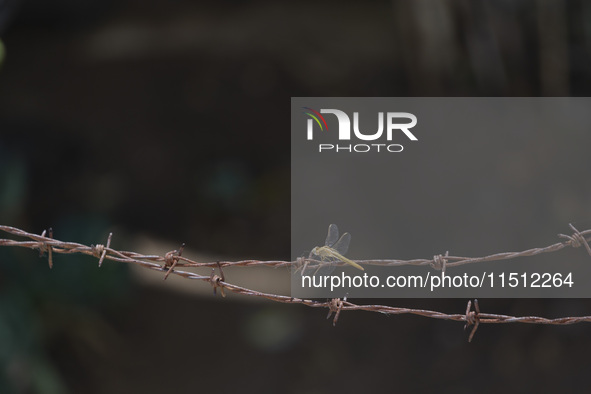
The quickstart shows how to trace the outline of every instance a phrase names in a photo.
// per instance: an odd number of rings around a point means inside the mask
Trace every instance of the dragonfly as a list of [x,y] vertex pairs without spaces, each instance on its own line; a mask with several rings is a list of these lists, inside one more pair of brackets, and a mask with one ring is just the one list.
[[328,229],[328,234],[324,246],[316,246],[309,254],[308,260],[320,261],[320,264],[307,267],[308,262],[307,262],[302,271],[302,275],[307,268],[311,270],[315,268],[312,274],[329,275],[334,269],[337,262],[342,261],[360,270],[364,270],[364,268],[355,262],[343,256],[347,253],[351,237],[350,233],[344,233],[339,239],[339,232],[338,228],[335,224],[331,224]]

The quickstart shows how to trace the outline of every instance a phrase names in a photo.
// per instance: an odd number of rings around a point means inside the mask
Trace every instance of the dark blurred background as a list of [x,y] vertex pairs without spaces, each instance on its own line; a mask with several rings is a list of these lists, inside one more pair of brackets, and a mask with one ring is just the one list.
[[[138,234],[225,258],[289,259],[290,249],[290,185],[289,108],[291,96],[587,96],[591,91],[591,3],[583,1],[522,0],[502,1],[274,1],[0,0],[0,36],[6,53],[0,69],[0,223],[39,233],[52,226],[58,239],[88,244],[104,242],[109,231],[115,232],[113,247],[131,250]],[[388,317],[364,312],[344,313],[334,328],[321,310],[246,300],[242,296],[225,299],[176,292],[172,281],[157,287],[138,279],[129,267],[107,262],[99,271],[94,258],[56,255],[53,270],[34,251],[3,247],[0,251],[0,393],[236,392],[301,393],[392,391],[484,392],[586,391],[591,343],[588,325],[553,327],[520,325],[482,326],[470,345],[461,324],[410,316]],[[480,300],[486,312],[546,316],[591,315],[591,305],[585,300]],[[380,303],[462,313],[467,300],[374,300]],[[545,240],[522,248],[546,245],[556,240]],[[490,227],[490,235],[504,230]]]

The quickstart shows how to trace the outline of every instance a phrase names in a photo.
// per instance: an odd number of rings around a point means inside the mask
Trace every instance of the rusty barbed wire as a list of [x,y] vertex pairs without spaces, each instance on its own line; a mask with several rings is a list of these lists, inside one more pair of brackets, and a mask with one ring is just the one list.
[[[486,324],[523,323],[553,325],[567,325],[591,321],[591,316],[548,318],[533,316],[512,316],[499,314],[481,313],[477,300],[468,301],[466,312],[462,314],[449,314],[437,311],[381,305],[361,305],[352,303],[346,299],[332,299],[325,302],[280,295],[265,293],[235,285],[226,281],[223,268],[231,266],[249,267],[254,266],[287,267],[297,264],[302,264],[302,258],[295,261],[261,261],[257,260],[223,261],[200,263],[182,256],[185,243],[178,250],[170,251],[163,256],[155,255],[146,255],[129,251],[119,251],[111,248],[112,232],[108,237],[106,246],[101,244],[89,246],[77,243],[61,241],[53,238],[53,230],[44,231],[41,235],[33,234],[10,226],[0,225],[0,231],[28,239],[26,242],[9,239],[0,239],[0,246],[21,247],[40,251],[41,256],[47,252],[50,269],[53,265],[53,254],[85,254],[99,258],[99,268],[105,260],[136,264],[149,269],[165,272],[164,279],[173,274],[184,278],[210,282],[215,296],[217,288],[225,298],[225,290],[238,294],[268,299],[277,302],[291,304],[300,304],[316,308],[328,308],[328,319],[334,312],[333,325],[335,325],[342,311],[360,310],[391,315],[410,314],[437,319],[465,322],[465,329],[472,327],[468,340],[472,340],[479,325]],[[437,255],[430,259],[396,260],[354,260],[360,264],[391,266],[412,265],[430,265],[437,270],[443,270],[447,267],[489,261],[505,260],[558,251],[566,247],[584,247],[591,257],[591,230],[578,231],[572,224],[568,224],[573,231],[572,235],[559,234],[565,241],[539,248],[534,248],[519,252],[509,252],[474,258],[444,255]],[[210,275],[202,275],[192,272],[174,269],[178,267],[209,267],[213,269]],[[221,275],[215,273],[216,267]]]

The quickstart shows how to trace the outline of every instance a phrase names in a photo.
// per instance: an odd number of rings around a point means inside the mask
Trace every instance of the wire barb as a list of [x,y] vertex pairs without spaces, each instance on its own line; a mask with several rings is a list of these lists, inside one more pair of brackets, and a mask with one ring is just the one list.
[[442,271],[444,274],[446,269],[447,263],[447,257],[449,257],[449,251],[446,251],[445,255],[441,255],[441,254],[433,256],[433,261],[430,265],[436,270]]
[[166,253],[164,266],[162,267],[163,271],[166,267],[170,267],[169,268],[163,279],[164,280],[168,279],[167,278],[177,265],[179,261],[179,256],[180,258],[185,247],[185,243],[184,242],[178,250],[171,251]]
[[334,298],[330,301],[328,303],[328,307],[329,311],[327,317],[328,320],[334,312],[335,314],[333,321],[333,326],[336,326],[339,316],[343,307],[344,303],[347,299],[347,297],[344,297],[343,301],[339,298]]
[[468,342],[471,342],[478,327],[480,323],[480,316],[479,318],[480,311],[478,301],[477,299],[474,299],[474,311],[471,311],[472,302],[470,300],[468,301],[465,315],[465,319],[466,323],[464,327],[464,331],[465,330],[472,325],[473,327],[468,339]]
[[90,245],[93,250],[94,255],[99,258],[98,266],[101,267],[111,243],[112,235],[114,234],[110,233],[108,237],[106,247],[104,245],[100,244],[94,245]]
[[295,265],[296,269],[292,272],[296,273],[301,270],[302,276],[307,266],[307,262],[305,258],[302,256],[301,256],[296,258]]
[[[39,249],[39,257],[42,257],[46,251],[48,254],[48,260],[49,268],[52,269],[53,267],[52,250],[52,246],[47,244],[46,242],[41,242],[38,249]],[[53,239],[53,230],[54,229],[50,228],[48,230],[44,230],[41,235],[41,237],[45,238],[46,234],[48,234],[48,238]]]
[[218,260],[217,265],[217,266],[220,272],[220,275],[215,274],[215,268],[212,268],[212,270],[209,281],[213,288],[213,293],[215,297],[216,294],[216,289],[220,287],[220,292],[223,298],[224,297],[225,297],[224,287],[222,283],[225,282],[225,276],[221,265],[219,261]]
[[569,223],[569,227],[573,230],[573,234],[571,236],[563,234],[559,234],[559,237],[570,240],[568,242],[572,247],[577,248],[584,245],[589,255],[591,256],[591,248],[589,244],[581,232],[576,229],[573,224]]

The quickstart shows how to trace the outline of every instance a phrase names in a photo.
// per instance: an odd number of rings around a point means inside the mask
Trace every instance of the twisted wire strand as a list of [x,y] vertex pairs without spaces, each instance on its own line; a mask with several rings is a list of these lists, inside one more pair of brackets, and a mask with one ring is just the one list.
[[[250,260],[214,262],[197,262],[180,255],[185,244],[178,250],[169,252],[164,256],[143,254],[130,251],[119,251],[111,247],[111,233],[106,245],[99,244],[89,246],[73,242],[65,242],[53,238],[53,233],[50,228],[47,237],[45,230],[41,236],[10,226],[0,225],[0,231],[30,240],[22,241],[7,239],[0,239],[0,246],[28,248],[48,253],[50,268],[53,264],[51,254],[84,254],[99,258],[99,268],[105,260],[134,264],[170,275],[176,275],[184,278],[208,282],[212,285],[215,295],[218,288],[224,297],[226,291],[242,295],[263,298],[276,302],[291,304],[300,304],[315,308],[325,308],[329,310],[329,318],[334,313],[333,325],[335,324],[341,312],[358,310],[393,315],[411,314],[430,318],[464,322],[467,327],[473,327],[468,339],[471,341],[479,324],[495,324],[520,323],[554,325],[567,325],[591,321],[591,316],[582,316],[551,318],[532,316],[513,316],[480,312],[477,300],[468,301],[466,312],[461,314],[449,314],[437,311],[372,304],[360,305],[346,300],[334,299],[326,301],[303,299],[282,295],[265,293],[243,287],[227,282],[222,268],[234,266],[249,267],[255,266],[288,267],[301,262],[301,258],[295,261],[268,261]],[[579,231],[570,225],[574,235],[558,235],[566,241],[544,247],[529,249],[524,251],[499,253],[483,257],[474,258],[444,255],[437,255],[430,259],[396,260],[355,260],[360,264],[368,264],[388,266],[415,265],[431,265],[434,269],[443,270],[448,267],[480,262],[504,260],[558,251],[566,247],[577,247],[584,246],[590,256],[591,250],[588,243],[591,239],[591,230]],[[189,267],[198,268],[209,267],[213,269],[211,275],[202,275],[192,272],[174,269],[178,267]],[[215,274],[216,267],[221,275]]]

